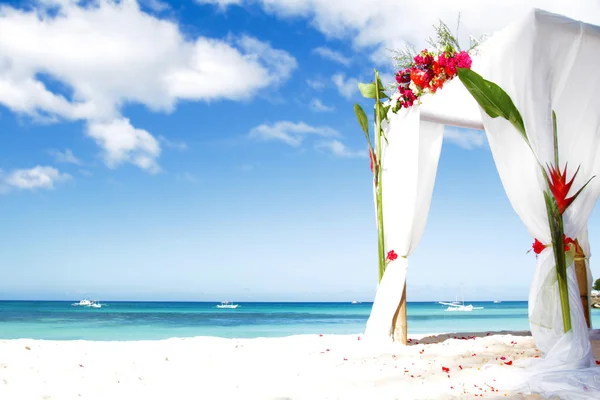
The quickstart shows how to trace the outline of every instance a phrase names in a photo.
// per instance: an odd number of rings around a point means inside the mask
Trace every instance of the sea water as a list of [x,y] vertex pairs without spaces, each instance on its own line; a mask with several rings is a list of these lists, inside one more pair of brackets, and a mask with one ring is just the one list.
[[[0,339],[12,339],[21,338],[63,340],[100,340],[105,341],[152,340],[178,337],[215,336],[229,338],[279,337],[302,334],[355,334],[363,332],[373,303],[352,304],[348,303],[241,303],[238,309],[218,309],[215,302],[108,302],[99,309],[76,306],[69,302],[17,301],[0,301]],[[409,302],[407,307],[409,334],[453,332],[475,332],[509,330],[528,330],[527,302],[479,302],[467,303],[484,309],[467,312],[456,312],[446,311],[446,306],[431,302]],[[592,310],[593,326],[600,326],[600,310]]]

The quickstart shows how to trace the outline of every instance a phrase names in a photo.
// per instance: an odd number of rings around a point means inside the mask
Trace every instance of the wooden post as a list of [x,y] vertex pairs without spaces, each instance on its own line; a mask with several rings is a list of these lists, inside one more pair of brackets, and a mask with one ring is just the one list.
[[588,299],[588,282],[586,262],[584,257],[580,256],[576,256],[574,264],[582,304],[586,321],[588,328],[591,328],[590,311],[590,307]]
[[404,285],[403,294],[399,305],[394,316],[392,324],[393,334],[393,339],[395,342],[399,342],[403,344],[403,345],[407,345],[408,341],[407,334],[407,316],[406,293],[406,282]]

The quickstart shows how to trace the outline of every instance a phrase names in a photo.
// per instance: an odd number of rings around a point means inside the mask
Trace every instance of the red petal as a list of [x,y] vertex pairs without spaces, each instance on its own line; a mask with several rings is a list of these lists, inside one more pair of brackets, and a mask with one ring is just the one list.
[[509,365],[509,366],[513,364],[513,363],[512,359],[511,361],[506,362],[503,364]]

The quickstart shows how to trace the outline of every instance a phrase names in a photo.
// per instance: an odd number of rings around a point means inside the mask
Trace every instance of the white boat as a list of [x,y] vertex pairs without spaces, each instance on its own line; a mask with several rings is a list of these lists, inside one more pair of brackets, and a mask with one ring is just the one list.
[[227,301],[225,301],[220,304],[216,306],[217,308],[234,309],[239,307],[239,305],[237,304],[233,304]]
[[495,300],[493,303],[497,304],[502,302],[498,300]]
[[87,299],[83,299],[78,302],[79,303],[74,303],[71,305],[76,306],[89,306],[93,303],[89,300]]
[[89,306],[93,308],[101,308],[102,306],[103,305],[96,301],[91,301],[91,304]]
[[464,300],[464,296],[461,304],[458,300],[454,302],[437,302],[440,304],[448,306],[449,307],[445,310],[448,311],[469,312],[475,310],[483,309],[483,307],[474,307],[473,305],[469,304],[470,305],[465,305]]
[[350,303],[352,304],[361,304],[361,302],[355,300]]

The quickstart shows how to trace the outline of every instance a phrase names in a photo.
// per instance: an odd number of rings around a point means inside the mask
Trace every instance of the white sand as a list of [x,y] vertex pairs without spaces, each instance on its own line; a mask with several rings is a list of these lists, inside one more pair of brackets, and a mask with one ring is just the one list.
[[[0,400],[35,399],[104,399],[108,400],[129,399],[308,399],[312,400],[327,399],[430,399],[475,398],[476,394],[488,398],[522,398],[513,394],[491,389],[495,382],[487,382],[479,368],[488,363],[503,364],[510,361],[540,355],[528,333],[483,334],[473,339],[459,339],[473,335],[457,334],[411,338],[411,345],[405,347],[397,344],[375,348],[357,335],[306,335],[283,338],[225,339],[208,337],[130,342],[48,341],[24,339],[0,341]],[[443,372],[442,367],[449,368],[449,372]]]

